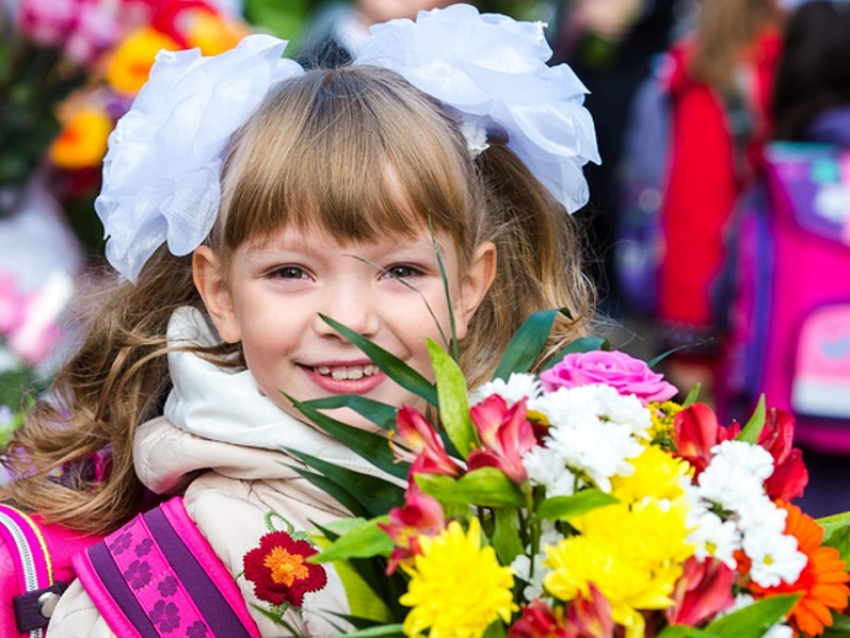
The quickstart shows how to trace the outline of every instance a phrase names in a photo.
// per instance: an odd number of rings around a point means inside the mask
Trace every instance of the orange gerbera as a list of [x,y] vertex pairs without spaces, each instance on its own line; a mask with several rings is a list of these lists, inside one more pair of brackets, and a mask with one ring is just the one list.
[[825,628],[832,625],[832,610],[839,611],[847,607],[850,590],[846,584],[850,579],[847,568],[838,551],[834,548],[822,546],[824,530],[814,519],[803,513],[799,507],[789,504],[777,503],[788,511],[785,533],[794,536],[798,542],[799,550],[808,557],[808,563],[794,584],[783,583],[775,587],[761,589],[754,582],[749,587],[756,598],[779,594],[802,594],[788,616],[789,623],[799,635],[808,636],[820,635]]

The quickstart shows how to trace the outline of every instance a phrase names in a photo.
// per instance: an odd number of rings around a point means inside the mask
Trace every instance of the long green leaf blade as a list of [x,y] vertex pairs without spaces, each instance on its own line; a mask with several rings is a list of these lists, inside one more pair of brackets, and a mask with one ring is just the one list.
[[518,372],[527,372],[531,368],[544,347],[559,309],[551,309],[532,314],[522,324],[509,343],[500,361],[494,374],[494,378],[507,380],[511,373]]
[[340,488],[346,491],[358,502],[362,509],[362,513],[355,514],[370,519],[384,514],[394,507],[401,507],[404,503],[404,488],[379,478],[344,468],[305,453],[287,449],[288,453],[305,463],[307,466],[320,473],[321,477],[332,481]]
[[406,478],[410,464],[398,463],[390,448],[388,440],[384,435],[374,433],[342,423],[320,412],[310,405],[286,395],[298,410],[333,438],[378,468],[391,475],[401,479]]
[[317,399],[313,399],[301,402],[305,405],[321,410],[344,408],[350,408],[376,425],[387,431],[396,429],[397,408],[384,403],[356,395],[336,395]]
[[434,406],[438,406],[438,400],[435,386],[418,372],[399,359],[370,340],[329,317],[320,314],[320,318],[365,353],[371,360],[376,365],[398,384],[404,388],[412,392]]
[[437,381],[441,421],[448,437],[462,457],[466,458],[472,449],[478,446],[478,438],[471,419],[470,414],[466,381],[462,371],[452,357],[435,342],[429,338],[427,342],[429,352]]

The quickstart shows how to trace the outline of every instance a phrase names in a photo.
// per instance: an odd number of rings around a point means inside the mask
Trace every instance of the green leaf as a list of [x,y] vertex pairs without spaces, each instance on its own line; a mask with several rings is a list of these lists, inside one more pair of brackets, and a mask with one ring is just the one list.
[[490,624],[487,628],[481,638],[504,638],[506,635],[506,630],[503,622],[497,620]]
[[385,430],[394,430],[396,425],[397,408],[359,395],[335,395],[317,399],[313,399],[301,402],[305,405],[321,410],[344,408],[350,408],[373,423]]
[[672,625],[665,628],[658,634],[656,638],[717,638],[717,635],[711,632],[693,627],[677,625]]
[[[344,468],[305,453],[287,449],[288,453],[303,462],[309,467],[319,472],[320,479],[324,479],[325,488],[310,477],[304,476],[316,485],[336,498],[336,493],[330,492],[327,488],[327,481],[335,486],[335,490],[347,495],[355,500],[360,507],[360,512],[351,513],[370,519],[384,514],[394,507],[401,507],[404,503],[404,488],[379,478]],[[293,467],[297,472],[300,468]]]
[[736,440],[745,442],[756,445],[759,437],[765,424],[766,415],[765,400],[765,396],[761,395],[755,410],[752,416],[743,429],[736,438]]
[[484,467],[472,471],[456,480],[446,475],[428,474],[416,474],[414,479],[424,493],[431,495],[445,505],[476,505],[484,507],[522,507],[525,503],[523,495],[517,485],[501,471],[492,467]]
[[356,631],[344,635],[348,638],[366,638],[386,636],[404,636],[402,629],[403,624],[396,624],[384,625]]
[[290,465],[288,466],[309,482],[336,500],[354,516],[367,518],[371,515],[362,504],[362,500],[356,496],[351,494],[349,490],[339,485],[337,481],[328,478],[319,473],[315,473],[300,467]]
[[826,628],[823,634],[824,638],[836,638],[840,637],[847,638],[850,634],[850,617],[844,614],[833,612],[833,622],[832,626]]
[[511,508],[494,508],[495,527],[492,538],[492,544],[502,565],[510,565],[513,560],[524,551],[523,545],[520,538],[516,510]]
[[502,357],[494,374],[494,378],[506,380],[513,372],[526,372],[531,369],[544,347],[559,309],[553,309],[534,313],[526,319],[511,339]]
[[549,369],[561,361],[566,355],[574,353],[582,353],[600,350],[606,351],[610,349],[610,344],[608,340],[602,337],[594,336],[589,336],[577,339],[571,342],[556,353],[543,367],[544,370]]
[[850,567],[850,511],[818,519],[817,523],[821,525],[825,532],[825,536],[823,541],[823,545],[835,548],[839,553],[842,560]]
[[327,316],[320,314],[321,319],[332,327],[366,354],[371,361],[401,386],[420,397],[432,405],[438,406],[438,400],[436,387],[418,372],[409,366],[401,360],[368,339]]
[[596,489],[588,489],[569,496],[556,496],[544,500],[537,509],[536,516],[542,519],[553,520],[566,520],[586,513],[596,508],[614,504],[620,501],[615,497]]
[[435,374],[440,406],[440,418],[448,437],[461,456],[465,459],[473,448],[478,446],[477,434],[470,417],[467,388],[465,378],[457,363],[435,342],[428,337],[427,344]]
[[709,624],[705,629],[720,638],[762,638],[766,630],[773,625],[782,620],[791,609],[800,595],[779,595],[765,598],[753,604],[738,610]]
[[320,563],[357,558],[366,558],[379,555],[388,557],[392,552],[394,545],[392,539],[378,526],[379,522],[386,523],[390,518],[387,515],[364,522],[358,527],[342,535],[329,546],[313,557],[313,561]]
[[299,401],[290,396],[285,394],[286,398],[303,414],[333,438],[341,443],[360,456],[388,474],[403,479],[407,476],[409,465],[398,463],[389,446],[388,439],[384,436],[345,424],[320,412],[310,405]]
[[701,390],[701,383],[696,383],[690,390],[685,400],[682,405],[683,408],[687,408],[693,405],[697,401],[699,394]]

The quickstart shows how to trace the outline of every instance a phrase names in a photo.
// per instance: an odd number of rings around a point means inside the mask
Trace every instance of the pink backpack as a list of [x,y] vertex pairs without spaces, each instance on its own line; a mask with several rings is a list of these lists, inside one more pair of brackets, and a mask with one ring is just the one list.
[[746,197],[738,214],[729,252],[734,284],[724,304],[731,308],[729,356],[718,393],[719,407],[730,416],[746,415],[763,392],[773,406],[792,412],[797,418],[796,442],[822,451],[850,454],[850,150],[825,144],[777,142],[767,146],[765,173],[761,183]]
[[259,638],[259,631],[234,580],[189,516],[179,496],[137,516],[124,526],[105,537],[81,536],[57,525],[42,525],[36,519],[6,505],[0,507],[0,638],[43,638],[54,604],[70,582],[78,577],[112,631],[123,638],[158,638],[162,636],[183,636],[211,638]]
[[38,517],[28,515],[8,505],[0,504],[0,638],[42,638],[54,605],[60,595],[75,577],[71,562],[72,555],[97,542],[99,537],[79,534],[59,525],[41,523]]

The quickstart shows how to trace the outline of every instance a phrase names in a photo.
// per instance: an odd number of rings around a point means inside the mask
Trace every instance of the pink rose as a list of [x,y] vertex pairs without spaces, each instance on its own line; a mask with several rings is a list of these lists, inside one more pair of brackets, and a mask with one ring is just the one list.
[[545,391],[553,391],[562,387],[568,388],[592,384],[603,384],[613,387],[622,395],[634,394],[645,403],[651,401],[665,401],[676,395],[678,391],[674,386],[663,380],[663,375],[653,372],[645,362],[618,351],[594,351],[585,353],[575,353],[566,355],[563,360],[544,372],[540,376]]

